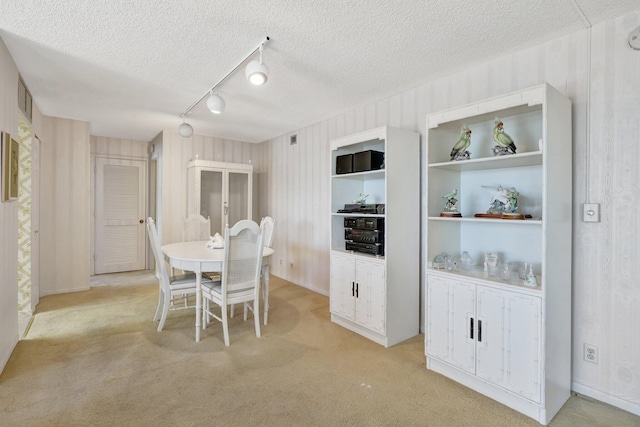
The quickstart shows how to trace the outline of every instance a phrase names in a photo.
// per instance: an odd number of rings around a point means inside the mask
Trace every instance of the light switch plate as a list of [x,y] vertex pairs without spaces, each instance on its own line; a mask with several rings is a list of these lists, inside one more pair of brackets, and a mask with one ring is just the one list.
[[596,203],[585,203],[583,206],[583,222],[600,222],[600,204]]

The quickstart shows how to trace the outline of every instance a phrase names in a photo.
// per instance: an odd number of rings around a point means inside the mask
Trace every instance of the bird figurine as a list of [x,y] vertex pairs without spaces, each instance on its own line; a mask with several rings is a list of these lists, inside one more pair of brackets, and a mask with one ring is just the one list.
[[457,210],[456,204],[459,199],[456,198],[459,190],[455,188],[453,192],[441,197],[446,200],[445,207],[440,216],[454,216],[458,217],[462,215]]
[[508,134],[504,132],[503,123],[500,119],[496,117],[495,120],[495,125],[493,131],[493,137],[494,141],[498,144],[498,148],[500,152],[496,153],[500,155],[509,153],[516,154],[516,146],[512,138]]
[[461,129],[461,134],[459,139],[453,147],[450,155],[452,161],[454,160],[469,159],[470,153],[466,150],[470,145],[470,137],[472,132],[467,125],[463,125]]

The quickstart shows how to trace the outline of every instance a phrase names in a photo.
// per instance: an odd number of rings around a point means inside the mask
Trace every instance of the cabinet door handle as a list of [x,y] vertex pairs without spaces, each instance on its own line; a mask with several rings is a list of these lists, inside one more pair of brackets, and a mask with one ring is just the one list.
[[470,319],[470,339],[474,339],[474,319],[472,316]]
[[357,299],[359,297],[358,292],[359,284],[357,283],[356,282],[355,295]]
[[355,296],[355,282],[352,282],[352,296]]
[[478,341],[481,342],[482,342],[482,321],[480,320],[478,320]]

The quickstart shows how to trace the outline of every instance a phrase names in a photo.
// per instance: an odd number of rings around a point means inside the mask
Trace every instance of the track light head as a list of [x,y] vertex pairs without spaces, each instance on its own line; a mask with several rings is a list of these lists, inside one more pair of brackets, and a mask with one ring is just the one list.
[[211,94],[207,101],[207,106],[210,111],[215,114],[219,114],[223,112],[226,105],[224,99],[217,94],[211,93]]
[[179,127],[179,134],[183,137],[188,138],[192,136],[193,132],[193,127],[189,124],[183,121],[183,122]]
[[259,60],[254,60],[250,61],[245,69],[245,74],[250,83],[254,85],[262,85],[267,82],[269,72],[267,67],[263,64],[262,60],[262,56],[263,46],[261,45],[259,49],[260,53],[260,57]]

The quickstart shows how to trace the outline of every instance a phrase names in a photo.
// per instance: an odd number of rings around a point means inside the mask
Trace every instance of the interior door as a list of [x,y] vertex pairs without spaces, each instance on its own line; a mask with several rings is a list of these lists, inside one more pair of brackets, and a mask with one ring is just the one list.
[[95,216],[96,220],[95,247],[95,273],[100,274],[127,271],[141,270],[146,267],[146,238],[145,234],[146,202],[146,161],[126,159],[113,159],[98,157],[96,161],[96,206]]

